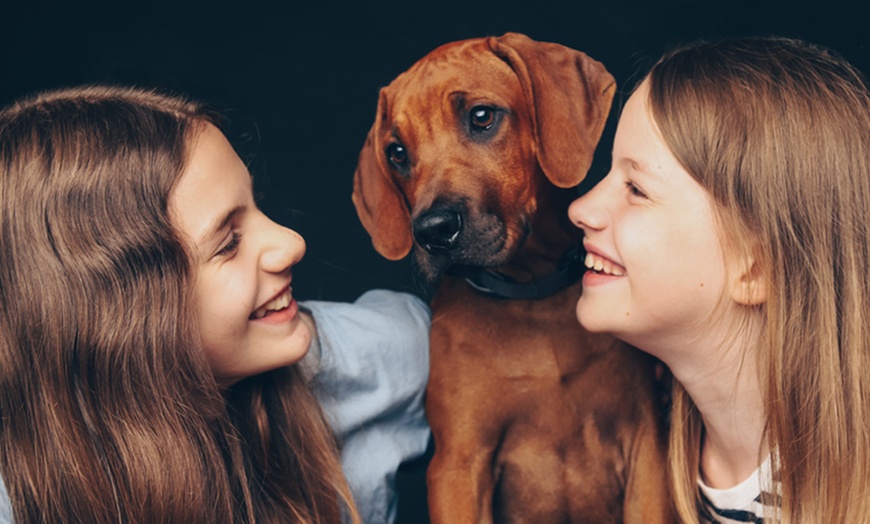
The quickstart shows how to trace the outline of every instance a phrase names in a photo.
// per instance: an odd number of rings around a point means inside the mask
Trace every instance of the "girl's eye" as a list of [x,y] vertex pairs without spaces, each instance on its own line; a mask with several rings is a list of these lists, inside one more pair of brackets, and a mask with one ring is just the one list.
[[639,198],[646,199],[647,195],[632,182],[630,181],[626,181],[626,186],[628,190],[631,195]]
[[240,244],[241,234],[233,230],[230,240],[216,253],[216,256],[220,256],[227,257],[233,255],[237,251]]

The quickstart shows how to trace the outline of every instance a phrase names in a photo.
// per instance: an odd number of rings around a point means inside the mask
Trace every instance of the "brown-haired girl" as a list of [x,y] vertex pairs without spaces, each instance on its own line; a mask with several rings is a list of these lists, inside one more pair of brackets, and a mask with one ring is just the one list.
[[[380,488],[377,496],[348,489],[329,422],[345,437],[353,461],[371,448],[355,443],[354,432],[374,431],[392,417],[406,434],[371,439],[389,455],[372,455],[382,469],[425,449],[427,434],[421,401],[426,372],[428,311],[416,297],[382,291],[367,294],[356,304],[313,303],[309,311],[302,310],[292,294],[292,268],[306,252],[300,235],[269,220],[255,205],[248,171],[203,105],[150,91],[109,87],[85,87],[46,93],[22,100],[0,112],[0,474],[9,497],[0,501],[0,515],[17,522],[313,522],[360,521],[353,495],[388,514],[390,471],[354,472],[362,490]],[[334,416],[328,422],[309,388],[309,380],[319,388]],[[368,374],[347,366],[367,358]],[[400,381],[405,387],[371,394]],[[342,387],[349,376],[363,383]]]
[[590,330],[609,332],[662,359],[674,377],[670,456],[672,487],[682,521],[723,522],[857,523],[870,521],[870,279],[866,278],[870,249],[870,95],[861,74],[831,51],[792,39],[758,37],[689,45],[662,57],[632,95],[622,113],[615,138],[611,171],[595,188],[572,204],[568,215],[584,231],[588,270],[577,309],[579,321]]

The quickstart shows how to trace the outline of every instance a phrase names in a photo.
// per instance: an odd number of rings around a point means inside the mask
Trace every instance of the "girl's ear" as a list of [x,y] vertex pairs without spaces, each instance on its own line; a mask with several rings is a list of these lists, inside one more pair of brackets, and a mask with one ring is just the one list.
[[730,287],[730,294],[732,299],[739,304],[747,306],[754,306],[763,304],[767,301],[768,287],[768,280],[763,271],[760,264],[752,257],[742,258],[739,264],[735,264],[734,271],[731,278]]

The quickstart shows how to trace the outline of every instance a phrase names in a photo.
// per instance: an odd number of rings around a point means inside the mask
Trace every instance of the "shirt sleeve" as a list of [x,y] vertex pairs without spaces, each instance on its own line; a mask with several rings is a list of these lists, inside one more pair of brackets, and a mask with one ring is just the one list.
[[395,520],[397,504],[395,478],[399,464],[421,456],[426,450],[430,433],[422,406],[428,373],[430,311],[421,299],[409,294],[383,290],[365,292],[355,303],[308,301],[300,304],[312,313],[317,327],[317,346],[305,360],[314,390],[340,442],[342,465],[364,523],[389,523]]
[[13,524],[13,511],[10,499],[6,490],[5,484],[0,476],[0,524]]

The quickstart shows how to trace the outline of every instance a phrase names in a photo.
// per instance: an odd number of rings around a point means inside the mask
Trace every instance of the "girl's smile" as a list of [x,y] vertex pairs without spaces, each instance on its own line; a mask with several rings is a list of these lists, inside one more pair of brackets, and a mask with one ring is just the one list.
[[584,243],[586,254],[584,261],[584,265],[588,269],[583,277],[583,286],[589,286],[602,285],[626,276],[626,272],[625,268],[607,257],[598,253],[595,248]]
[[[253,312],[249,318],[252,320],[263,320],[268,319],[272,322],[281,322],[288,320],[294,316],[298,310],[298,306],[292,295],[292,287],[288,286],[274,298]],[[282,318],[278,319],[279,313]]]

